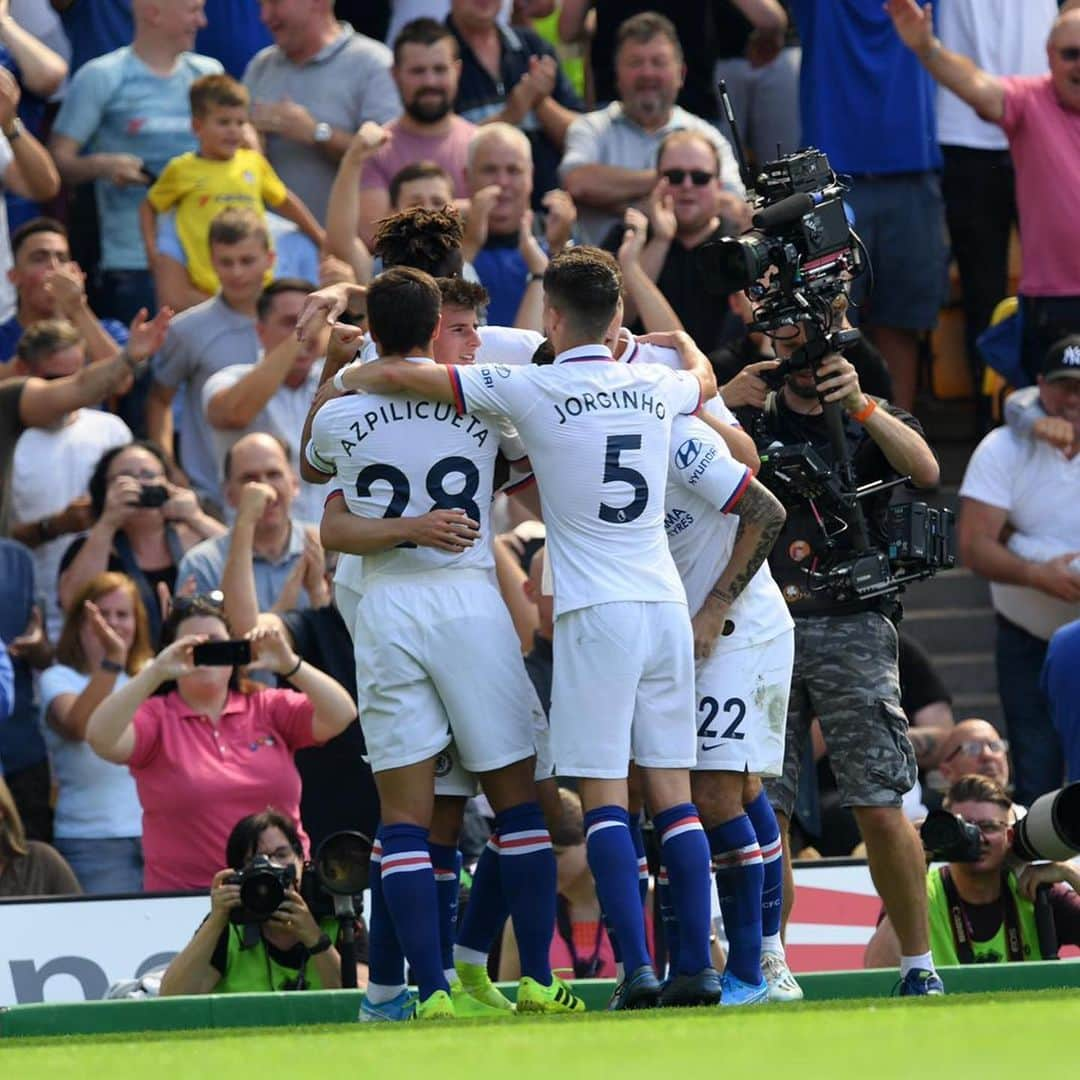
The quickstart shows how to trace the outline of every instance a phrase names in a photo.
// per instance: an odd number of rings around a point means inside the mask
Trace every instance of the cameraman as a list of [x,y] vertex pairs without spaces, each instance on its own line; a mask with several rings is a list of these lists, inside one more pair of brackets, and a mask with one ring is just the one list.
[[[902,796],[916,781],[915,760],[899,695],[896,622],[900,612],[894,598],[837,602],[829,591],[810,591],[807,572],[817,554],[824,552],[823,536],[810,506],[774,489],[788,505],[787,522],[770,555],[770,567],[795,619],[795,657],[783,776],[766,784],[781,825],[786,868],[785,907],[792,894],[788,829],[810,723],[819,717],[843,804],[852,809],[866,845],[872,880],[893,919],[902,944],[903,994],[943,993],[929,953],[921,844],[901,808]],[[789,372],[778,390],[767,394],[763,410],[738,409],[739,419],[754,435],[759,449],[809,443],[830,466],[836,463],[827,435],[823,402],[837,403],[844,410],[843,429],[859,485],[909,474],[916,487],[931,488],[939,481],[939,467],[917,421],[904,411],[862,392],[856,370],[843,356],[833,353],[822,358],[815,374],[808,370]],[[861,500],[872,546],[884,550],[889,492]],[[775,341],[779,358],[790,358],[805,342],[804,329]],[[841,559],[844,555],[849,531],[838,537]]]
[[[339,928],[336,918],[317,921],[297,888],[303,872],[303,847],[297,831],[288,818],[272,810],[240,819],[227,840],[226,857],[231,869],[223,869],[214,876],[210,892],[211,910],[187,946],[172,960],[161,982],[161,995],[341,988],[341,960],[335,945]],[[258,855],[266,856],[276,867],[292,867],[295,884],[286,889],[284,902],[267,918],[250,927],[230,921],[232,912],[241,908],[241,886],[229,881]]]
[[[1051,885],[1049,897],[1056,935],[1060,944],[1080,944],[1080,872],[1072,864],[1051,862],[1025,865],[1018,875],[1007,864],[1013,837],[1010,799],[1002,787],[993,780],[977,775],[967,775],[952,784],[943,806],[980,830],[982,851],[976,862],[953,862],[926,871],[931,948],[936,965],[1010,962],[1042,959],[1039,949],[1034,903],[1038,885]],[[900,949],[889,916],[884,917],[867,947],[866,964],[869,968],[894,964]]]

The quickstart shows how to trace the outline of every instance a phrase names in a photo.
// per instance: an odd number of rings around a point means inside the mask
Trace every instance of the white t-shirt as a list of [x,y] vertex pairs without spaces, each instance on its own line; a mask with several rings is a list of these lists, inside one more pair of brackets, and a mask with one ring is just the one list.
[[[1058,0],[947,0],[934,8],[937,31],[944,46],[972,59],[977,66],[992,75],[1042,75],[1048,70],[1046,42],[1051,25],[1058,14]],[[950,91],[939,85],[937,92],[937,130],[939,143],[978,149],[1003,150],[1009,145],[1000,126],[981,120],[973,109]]]
[[[8,276],[13,267],[13,258],[11,250],[6,202],[0,198],[0,323],[8,322],[14,315],[16,307],[16,294],[14,286]],[[0,133],[0,179],[4,175],[9,167],[14,161],[14,153],[6,136]]]
[[670,553],[663,527],[663,500],[672,420],[677,414],[696,412],[701,398],[697,378],[653,364],[628,365],[614,362],[608,349],[596,344],[567,350],[550,366],[512,367],[500,364],[451,368],[461,412],[495,413],[508,417],[519,431],[538,481],[555,586],[556,615],[595,604],[625,601],[685,601],[685,595]]
[[[87,493],[89,480],[98,461],[107,450],[133,441],[131,431],[119,417],[98,410],[81,409],[74,413],[70,422],[61,427],[26,429],[16,443],[12,473],[12,513],[14,523],[33,522],[60,512],[75,498]],[[44,599],[47,626],[51,640],[56,641],[63,623],[63,614],[57,600],[57,581],[61,558],[74,537],[66,534],[32,549],[36,592]]]
[[[214,455],[219,467],[219,480],[224,481],[223,469],[226,452],[244,435],[254,432],[263,432],[280,439],[288,446],[292,465],[298,472],[301,449],[300,442],[305,419],[319,385],[323,364],[320,359],[312,367],[305,381],[295,388],[282,384],[251,423],[244,429],[219,429],[207,422],[214,446]],[[294,519],[306,523],[316,523],[320,520],[325,494],[318,485],[311,485],[301,480],[299,493],[293,502],[291,514]],[[233,386],[251,370],[254,365],[234,364],[217,371],[206,380],[201,391],[201,401],[204,415],[208,414],[209,403],[216,394]]]
[[[1008,428],[999,428],[986,435],[971,457],[960,490],[961,497],[974,499],[1007,512],[1010,526],[1028,541],[1017,546],[1027,551],[1038,549],[1042,560],[1079,549],[1080,531],[1080,455],[1068,460],[1062,452],[1041,441],[1019,436]],[[1080,604],[1069,604],[1030,587],[990,583],[994,610],[1039,638],[1048,639],[1057,628],[1080,617]]]
[[[753,479],[751,470],[733,458],[724,440],[696,417],[679,416],[673,423],[667,488],[665,498],[665,524],[669,546],[685,588],[690,612],[697,613],[730,559],[738,526],[738,503]],[[728,616],[736,628],[731,634],[717,639],[716,651],[733,651],[768,641],[794,625],[786,603],[765,562],[760,567],[730,609]]]
[[[429,547],[401,547],[363,556],[363,582],[365,587],[382,574],[408,574],[449,567],[490,569],[494,566],[490,520],[495,461],[500,445],[500,434],[493,418],[459,414],[453,405],[402,395],[361,394],[342,397],[323,405],[315,419],[307,452],[309,463],[324,474],[336,475],[350,512],[365,518],[418,517],[438,507],[459,507],[480,525],[481,540],[462,553],[453,554]],[[508,456],[521,456],[510,446]],[[433,360],[416,360],[431,365]]]
[[[45,735],[58,792],[54,823],[54,835],[64,839],[93,839],[138,837],[142,835],[142,813],[134,781],[127,767],[110,763],[99,757],[86,742],[65,739],[46,723]],[[90,677],[63,665],[54,665],[41,673],[40,688],[44,714],[56,697],[67,694],[79,695],[89,682]],[[117,690],[127,682],[127,675],[119,674],[115,683]]]

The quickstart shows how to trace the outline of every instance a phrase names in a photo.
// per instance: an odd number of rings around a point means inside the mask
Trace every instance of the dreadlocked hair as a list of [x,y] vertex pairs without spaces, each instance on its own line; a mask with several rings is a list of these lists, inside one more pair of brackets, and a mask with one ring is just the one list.
[[394,214],[380,221],[374,239],[373,253],[382,258],[384,267],[407,266],[424,271],[436,277],[450,277],[460,273],[462,260],[460,250],[463,238],[463,227],[460,217],[452,211],[412,208]]

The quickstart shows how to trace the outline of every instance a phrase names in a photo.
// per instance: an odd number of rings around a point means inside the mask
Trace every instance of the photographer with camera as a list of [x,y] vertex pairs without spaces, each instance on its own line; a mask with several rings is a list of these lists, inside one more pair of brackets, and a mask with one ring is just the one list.
[[239,820],[227,840],[226,858],[230,868],[215,873],[210,891],[211,911],[186,947],[173,958],[161,982],[162,995],[341,988],[341,960],[335,944],[339,928],[336,918],[316,918],[301,891],[305,868],[301,838],[290,820],[272,809]]
[[[900,702],[897,663],[897,603],[891,593],[862,597],[852,589],[837,588],[820,570],[829,558],[860,555],[856,531],[831,507],[822,518],[816,504],[784,483],[780,470],[768,468],[768,458],[784,447],[809,446],[834,473],[839,463],[829,438],[827,407],[843,409],[842,430],[857,485],[909,476],[916,487],[933,488],[939,477],[938,465],[917,421],[905,411],[863,393],[855,367],[838,352],[827,353],[812,371],[801,351],[808,334],[803,325],[776,336],[777,353],[789,368],[779,389],[767,394],[763,410],[739,409],[741,423],[753,432],[763,459],[761,478],[787,506],[787,523],[770,555],[770,566],[795,619],[795,657],[783,776],[766,784],[780,823],[786,863],[791,859],[787,836],[804,748],[813,716],[819,717],[844,805],[852,809],[866,845],[871,875],[902,941],[901,968],[905,995],[944,992],[929,955],[921,847],[901,808],[902,797],[916,778],[915,760]],[[887,550],[888,490],[860,500],[872,550]],[[792,891],[785,883],[785,907]]]
[[[945,850],[931,853],[948,861],[946,866],[933,867],[925,873],[931,947],[934,963],[944,965],[1025,961],[1047,958],[1042,955],[1036,917],[1036,889],[1050,885],[1048,900],[1058,943],[1080,945],[1080,870],[1066,862],[1030,863],[1017,872],[1009,862],[1014,839],[1011,800],[1002,787],[987,777],[969,774],[952,783],[945,800],[946,810],[960,820],[952,827],[957,839]],[[885,916],[868,945],[865,958],[868,968],[895,964],[900,948],[890,916]]]

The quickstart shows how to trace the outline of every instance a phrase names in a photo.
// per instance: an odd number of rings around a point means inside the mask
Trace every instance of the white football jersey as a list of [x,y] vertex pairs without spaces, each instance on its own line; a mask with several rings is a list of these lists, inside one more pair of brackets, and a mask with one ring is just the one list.
[[515,367],[500,364],[451,368],[459,412],[497,413],[508,417],[520,434],[538,482],[555,587],[556,615],[595,604],[625,601],[685,601],[685,595],[667,545],[663,527],[663,502],[672,419],[678,414],[696,411],[701,397],[697,378],[653,364],[626,365],[614,362],[608,349],[598,345],[567,350],[554,365]]
[[530,365],[534,352],[545,339],[543,334],[533,330],[487,325],[477,328],[481,343],[476,353],[475,365],[499,363],[512,366]]
[[316,416],[307,453],[310,465],[324,473],[336,475],[350,512],[368,518],[420,516],[438,508],[459,508],[480,525],[480,539],[466,551],[454,554],[428,547],[402,546],[363,557],[363,580],[366,585],[382,574],[408,574],[446,567],[494,568],[490,522],[494,464],[500,445],[498,427],[492,419],[459,414],[453,405],[399,395],[353,394],[324,404]]
[[[620,339],[626,343],[619,357],[620,362],[637,364],[650,363],[661,364],[675,370],[681,370],[683,366],[680,355],[677,350],[639,341],[629,330],[623,327],[620,331]],[[718,394],[704,404],[703,409],[710,415],[733,426],[741,427],[737,419]]]
[[[684,585],[691,614],[698,611],[729,561],[738,525],[738,502],[752,481],[751,470],[733,458],[724,440],[696,417],[678,416],[673,424],[668,482],[665,498],[665,527],[672,556]],[[765,561],[730,608],[728,617],[735,627],[731,634],[717,638],[716,651],[732,651],[770,640],[793,625],[789,609]]]

